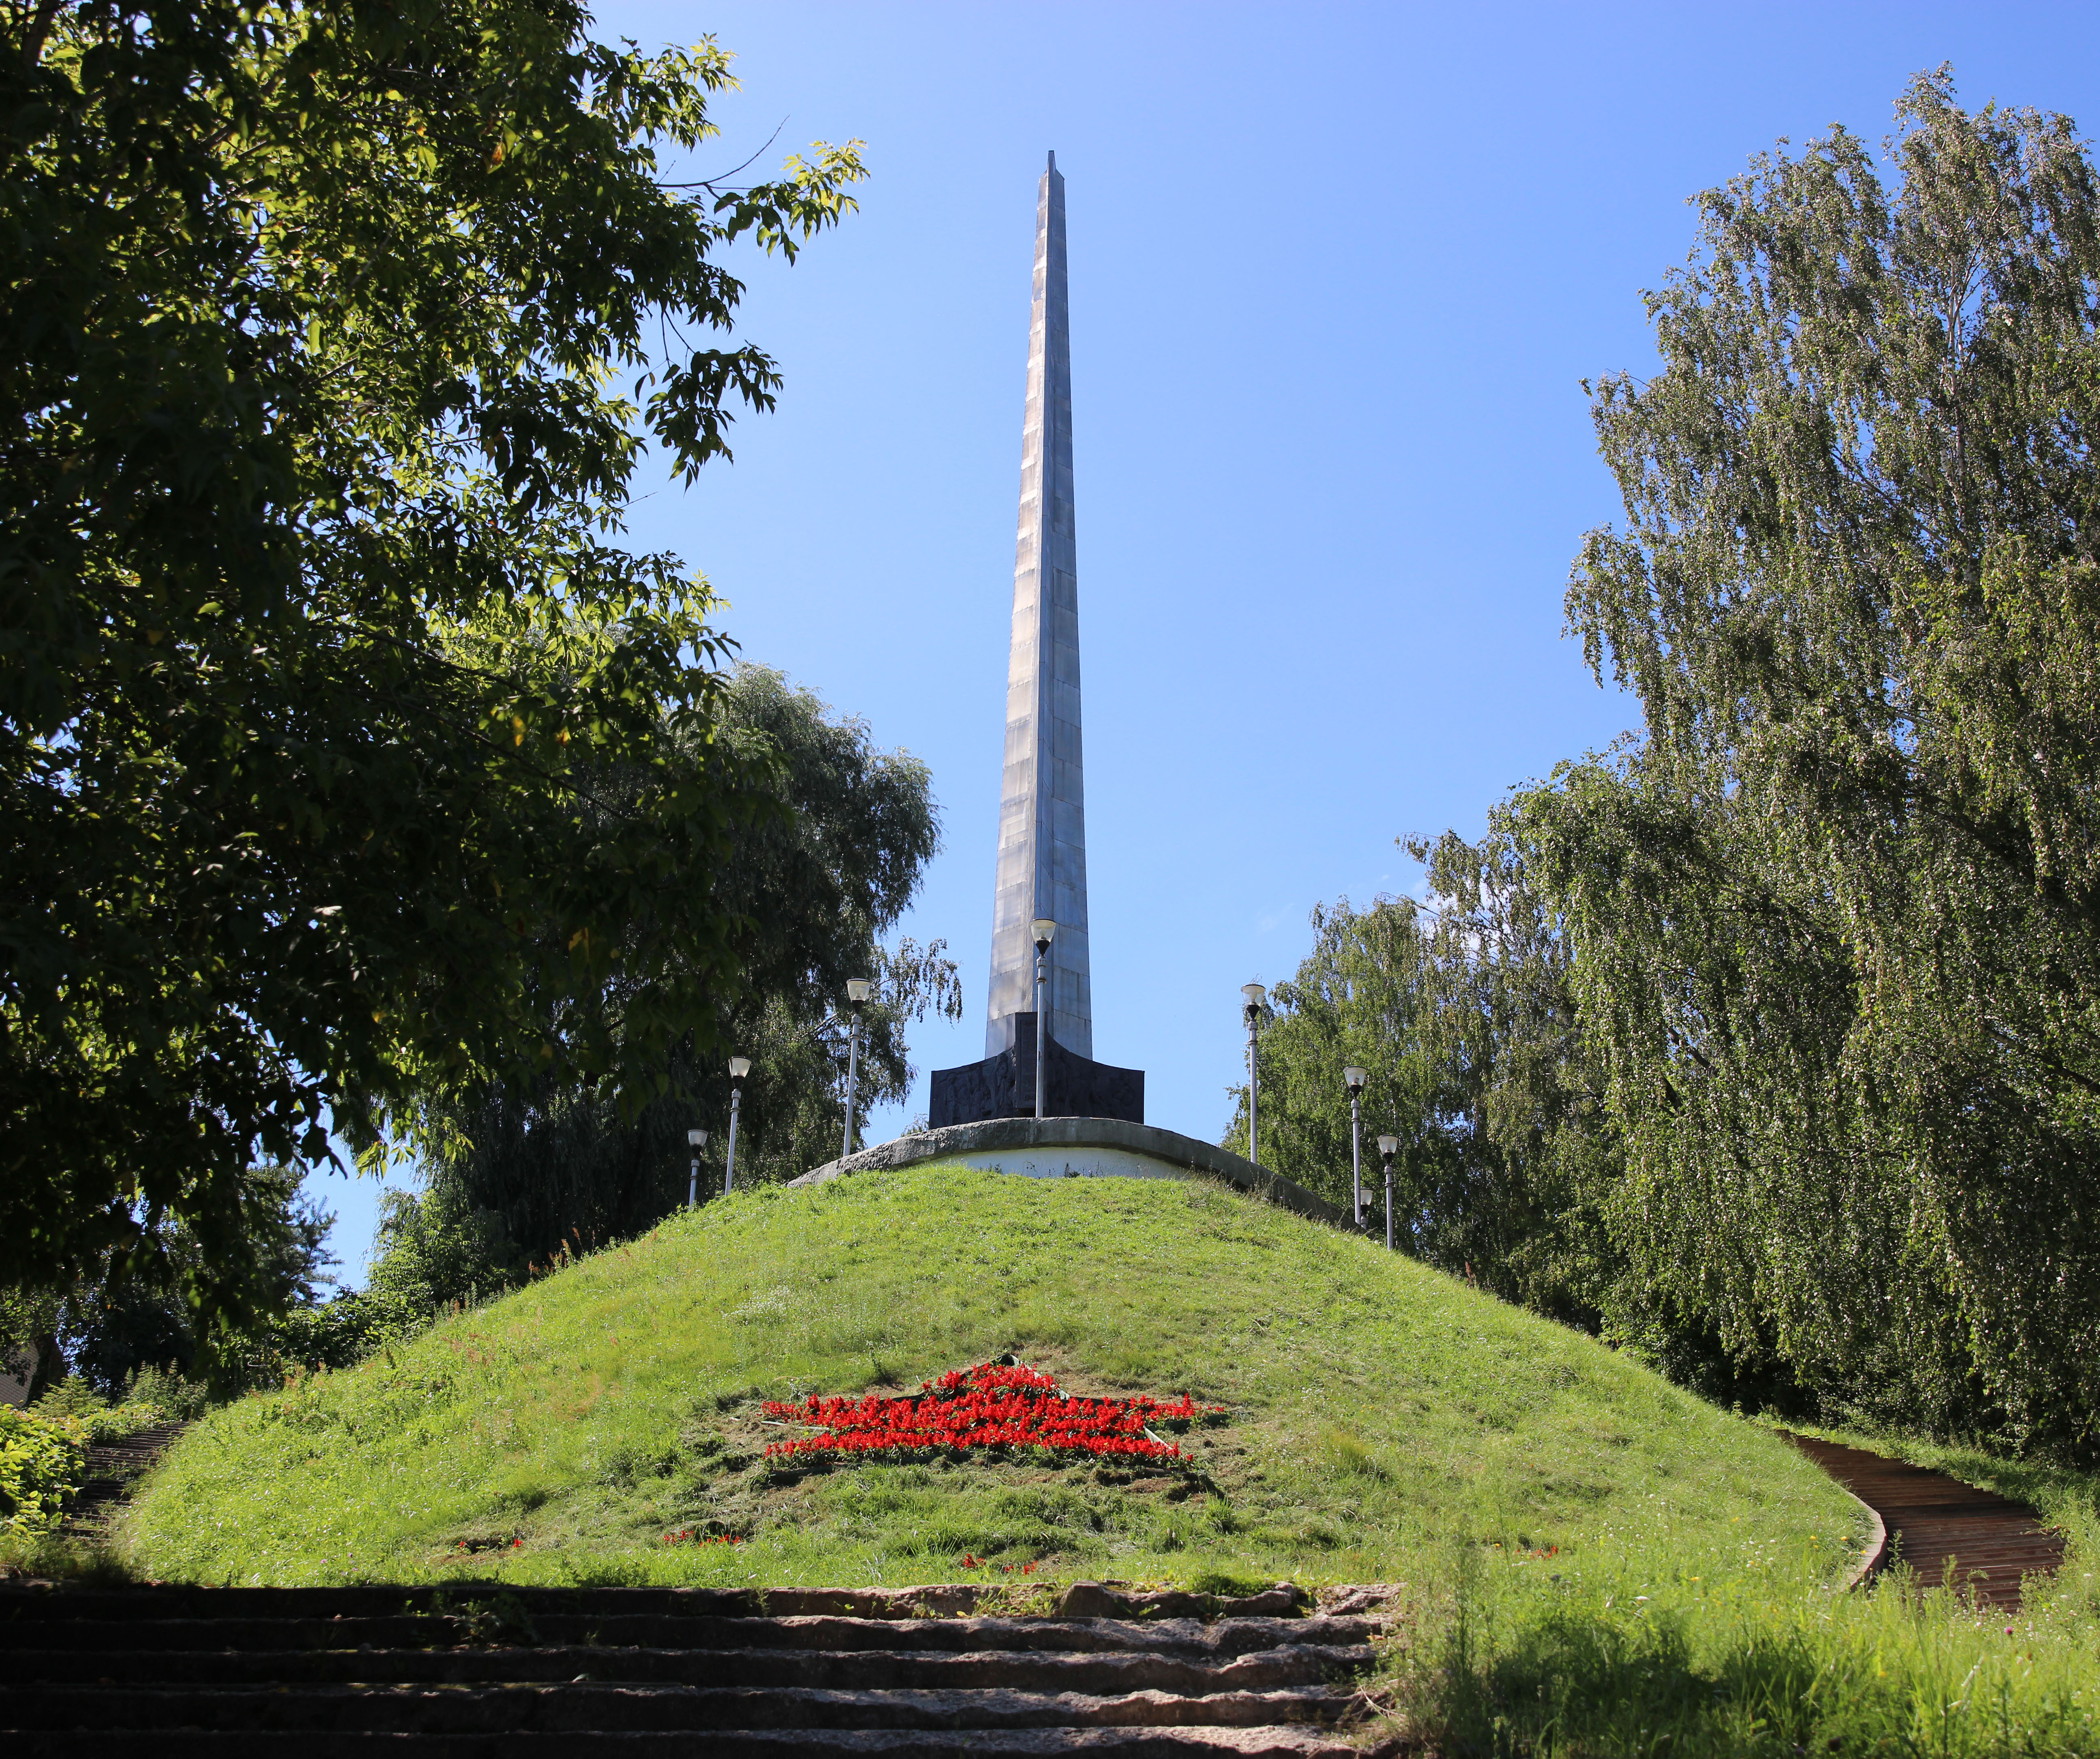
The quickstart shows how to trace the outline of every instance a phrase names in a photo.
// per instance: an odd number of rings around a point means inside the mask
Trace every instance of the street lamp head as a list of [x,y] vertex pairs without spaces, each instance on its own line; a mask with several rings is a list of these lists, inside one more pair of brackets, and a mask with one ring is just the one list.
[[687,1131],[687,1139],[689,1144],[696,1153],[704,1146],[707,1138],[707,1131],[694,1127]]
[[1047,949],[1053,940],[1057,925],[1054,919],[1039,918],[1033,920],[1031,932],[1034,943],[1039,952]]
[[1345,1067],[1343,1072],[1346,1087],[1352,1096],[1360,1096],[1367,1082],[1367,1071],[1363,1068],[1352,1065]]
[[1389,1162],[1397,1151],[1401,1143],[1396,1135],[1382,1135],[1378,1139],[1379,1149],[1384,1159]]
[[752,1061],[748,1057],[734,1056],[729,1060],[728,1069],[733,1083],[741,1083],[748,1075],[752,1068]]
[[1251,982],[1242,986],[1242,993],[1249,1010],[1258,1009],[1264,1004],[1268,991],[1263,984]]
[[849,1003],[856,1011],[871,998],[874,987],[873,980],[864,978],[855,978],[846,981],[846,990]]

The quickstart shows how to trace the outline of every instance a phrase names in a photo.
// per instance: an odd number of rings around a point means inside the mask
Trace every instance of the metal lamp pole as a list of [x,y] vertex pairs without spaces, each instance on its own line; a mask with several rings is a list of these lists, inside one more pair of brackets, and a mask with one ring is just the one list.
[[1379,1148],[1383,1157],[1384,1177],[1386,1245],[1388,1250],[1394,1250],[1393,1159],[1399,1146],[1399,1138],[1392,1135],[1382,1135],[1378,1140]]
[[1242,986],[1242,993],[1245,1000],[1244,1016],[1247,1034],[1248,1110],[1249,1113],[1249,1160],[1258,1166],[1257,1103],[1257,1038],[1259,1024],[1267,993],[1264,985],[1251,982]]
[[1035,989],[1036,1060],[1035,1088],[1035,1115],[1039,1120],[1050,1115],[1047,1105],[1047,1043],[1049,1036],[1048,1012],[1046,1006],[1048,976],[1046,957],[1057,926],[1052,919],[1035,919],[1031,932],[1035,949]]
[[706,1144],[707,1134],[704,1129],[695,1128],[688,1130],[687,1137],[691,1156],[690,1170],[688,1208],[697,1206],[697,1190],[701,1151]]
[[850,1011],[849,1069],[845,1092],[845,1108],[842,1157],[853,1153],[854,1137],[854,1107],[857,1078],[858,1035],[862,1008],[871,995],[874,985],[871,979],[858,978],[848,980],[846,985]]
[[727,1148],[724,1194],[733,1192],[735,1162],[742,1086],[752,1067],[751,1059],[741,1056],[730,1058],[728,1065],[731,1081],[731,1109]]
[[1349,1096],[1352,1121],[1352,1226],[1360,1229],[1363,1225],[1364,1202],[1361,1177],[1361,1100],[1367,1079],[1367,1071],[1360,1066],[1346,1066],[1342,1073]]

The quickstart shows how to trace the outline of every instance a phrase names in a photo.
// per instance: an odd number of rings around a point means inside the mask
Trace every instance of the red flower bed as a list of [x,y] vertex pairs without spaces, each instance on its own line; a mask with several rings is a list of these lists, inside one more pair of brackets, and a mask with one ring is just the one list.
[[924,1383],[919,1396],[814,1397],[801,1402],[767,1402],[765,1413],[778,1420],[818,1427],[826,1433],[770,1444],[769,1456],[902,1455],[950,1450],[1035,1450],[1101,1457],[1180,1460],[1180,1447],[1150,1432],[1150,1423],[1184,1422],[1223,1408],[1198,1408],[1188,1397],[1167,1404],[1143,1395],[1126,1399],[1071,1397],[1059,1391],[1053,1378],[1024,1365],[986,1363]]

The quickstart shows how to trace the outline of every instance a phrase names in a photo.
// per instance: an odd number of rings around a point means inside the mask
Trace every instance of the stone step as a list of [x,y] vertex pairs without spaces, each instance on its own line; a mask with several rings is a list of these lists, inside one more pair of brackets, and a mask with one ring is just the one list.
[[0,1625],[20,1617],[126,1622],[171,1618],[320,1619],[424,1613],[500,1598],[534,1611],[601,1611],[735,1616],[767,1612],[841,1611],[830,1607],[766,1608],[754,1592],[697,1589],[547,1589],[465,1582],[440,1586],[216,1587],[188,1585],[152,1585],[106,1588],[0,1587]]
[[[677,1616],[837,1616],[884,1619],[1013,1616],[1007,1589],[987,1585],[951,1583],[895,1589],[607,1588],[580,1589],[460,1582],[439,1586],[226,1587],[159,1584],[108,1589],[0,1587],[0,1625],[24,1612],[53,1619],[320,1618],[436,1613],[492,1598],[521,1607],[532,1614],[655,1614]],[[1311,1608],[1304,1590],[1285,1584],[1255,1595],[1228,1599],[1180,1590],[1140,1591],[1083,1580],[1046,1594],[1040,1616],[1155,1621],[1294,1616]]]
[[[1288,1725],[1244,1727],[912,1730],[719,1730],[700,1735],[680,1732],[515,1732],[433,1735],[307,1732],[298,1737],[298,1759],[796,1759],[796,1756],[973,1756],[973,1759],[1035,1759],[1035,1756],[1080,1755],[1093,1759],[1363,1759],[1393,1748],[1368,1748],[1317,1729]],[[151,1753],[157,1759],[284,1759],[284,1739],[274,1733],[152,1729],[25,1734],[0,1725],[9,1752],[41,1759],[108,1759],[112,1752]]]
[[895,1590],[536,1589],[470,1595],[455,1589],[0,1590],[0,1753],[108,1755],[135,1748],[161,1756],[334,1755],[480,1756],[705,1755],[705,1759],[786,1759],[792,1754],[1172,1754],[1346,1755],[1361,1746],[1327,1730],[1362,1701],[1346,1682],[1371,1664],[1389,1591],[1376,1585],[1324,1594],[1328,1609],[1304,1617],[1312,1598],[1293,1588],[1242,1600],[1246,1613],[1220,1617],[1210,1597],[1071,1584],[1030,1617],[976,1614],[1013,1603],[968,1585]]
[[441,1648],[524,1636],[544,1645],[708,1649],[1140,1651],[1228,1656],[1285,1646],[1352,1647],[1365,1643],[1380,1625],[1361,1616],[1147,1620],[968,1618],[890,1620],[814,1616],[774,1618],[531,1612],[526,1631],[463,1617],[422,1616],[130,1620],[42,1616],[41,1608],[0,1609],[0,1655],[21,1651],[254,1651]]
[[21,1732],[179,1729],[303,1734],[309,1731],[447,1735],[484,1732],[692,1731],[818,1729],[940,1730],[1272,1726],[1333,1721],[1353,1695],[1323,1688],[1225,1691],[1194,1697],[1148,1690],[1111,1695],[1001,1689],[837,1691],[801,1686],[762,1688],[570,1685],[449,1688],[305,1686],[293,1692],[270,1687],[176,1688],[26,1686],[0,1690],[0,1727]]
[[281,1651],[87,1649],[19,1650],[8,1656],[12,1677],[49,1686],[393,1684],[621,1682],[763,1687],[798,1686],[837,1690],[1004,1687],[1037,1691],[1110,1695],[1147,1689],[1185,1695],[1314,1686],[1370,1665],[1370,1647],[1290,1645],[1232,1656],[1208,1658],[1162,1651],[771,1651],[622,1647]]
[[78,1490],[68,1500],[61,1530],[77,1538],[98,1531],[114,1509],[127,1498],[138,1478],[156,1463],[187,1425],[177,1423],[149,1427],[112,1441],[90,1444],[86,1451],[85,1475]]

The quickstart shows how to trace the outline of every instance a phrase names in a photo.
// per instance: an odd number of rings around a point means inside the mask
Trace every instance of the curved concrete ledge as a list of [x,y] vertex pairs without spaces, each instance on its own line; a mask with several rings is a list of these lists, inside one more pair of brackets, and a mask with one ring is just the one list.
[[1123,1120],[1084,1118],[1008,1118],[951,1126],[909,1135],[827,1163],[789,1182],[788,1188],[818,1185],[852,1173],[942,1162],[1034,1177],[1213,1178],[1311,1219],[1346,1226],[1346,1213],[1288,1179],[1216,1146],[1163,1129]]

